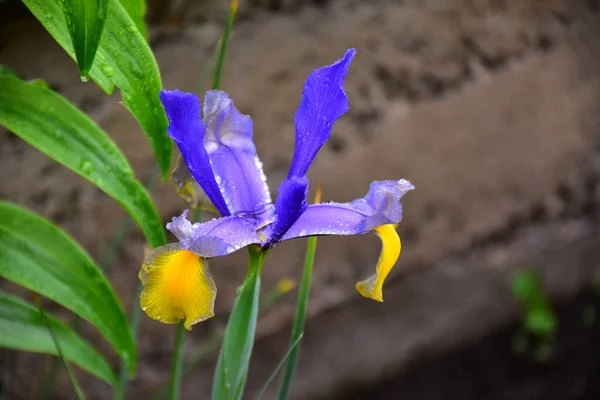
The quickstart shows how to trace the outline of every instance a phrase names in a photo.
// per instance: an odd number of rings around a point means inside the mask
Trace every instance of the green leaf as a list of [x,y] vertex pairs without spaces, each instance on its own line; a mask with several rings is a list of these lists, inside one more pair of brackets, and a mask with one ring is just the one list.
[[146,5],[144,0],[120,0],[121,4],[135,24],[137,28],[147,40],[148,37],[147,28],[144,20],[144,16],[146,12]]
[[130,371],[134,371],[136,354],[135,346],[125,313],[108,281],[87,254],[67,235],[48,221],[25,209],[7,202],[0,201],[0,276],[52,300],[73,311],[96,327],[128,365]]
[[[106,93],[111,94],[116,86],[121,89],[124,104],[135,117],[149,138],[162,172],[163,178],[167,177],[170,163],[172,142],[166,134],[168,122],[159,97],[162,86],[157,65],[151,50],[142,34],[119,0],[108,0],[108,16],[96,55],[96,59],[90,71],[90,76]],[[75,54],[67,25],[58,0],[23,0],[23,2],[54,38],[74,60]]]
[[0,123],[45,154],[92,182],[123,205],[140,226],[150,244],[155,248],[166,243],[165,235],[160,218],[147,192],[135,178],[133,172],[126,159],[109,137],[89,118],[65,99],[52,91],[34,84],[27,83],[9,75],[0,75]]
[[223,343],[218,360],[214,378],[212,396],[213,400],[224,400],[241,399],[246,379],[247,372],[254,341],[259,304],[260,280],[260,271],[265,253],[253,248],[249,247],[250,255],[250,263],[249,272],[234,305],[225,333]]
[[[33,306],[21,300],[0,292],[0,347],[4,347],[18,350],[36,352],[58,355],[56,346],[40,312]],[[45,313],[46,320],[60,344],[63,355],[68,360],[111,385],[115,384],[115,377],[108,363],[87,343],[70,328],[57,319]]]
[[100,41],[107,16],[107,10],[108,0],[88,0],[64,1],[60,1],[72,42],[76,55],[76,59],[81,76],[86,79],[92,66]]

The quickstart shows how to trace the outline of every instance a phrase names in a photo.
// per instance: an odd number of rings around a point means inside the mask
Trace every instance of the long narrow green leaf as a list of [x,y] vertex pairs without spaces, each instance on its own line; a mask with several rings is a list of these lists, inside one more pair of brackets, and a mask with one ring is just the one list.
[[[4,347],[18,350],[36,352],[58,355],[56,346],[40,312],[33,306],[21,300],[0,292],[0,347]],[[53,331],[66,359],[76,364],[85,370],[108,383],[114,385],[115,377],[108,363],[86,342],[70,328],[57,319],[45,313],[45,317],[48,325]]]
[[213,400],[236,400],[241,398],[245,384],[247,372],[254,341],[257,317],[259,308],[260,274],[264,257],[266,253],[249,246],[250,258],[249,271],[238,297],[235,302],[225,333],[223,343],[218,360],[214,378],[212,396]]
[[[168,122],[158,95],[162,86],[156,61],[143,35],[119,0],[108,0],[108,15],[96,54],[96,58],[89,75],[106,93],[111,94],[116,86],[121,89],[124,104],[136,118],[149,138],[164,177],[166,179],[170,163],[172,142],[166,134]],[[67,53],[75,60],[75,54],[67,25],[60,6],[60,0],[23,0],[23,2]]]
[[108,0],[77,0],[75,1],[60,1],[75,52],[78,66],[82,78],[87,79],[90,68],[91,69],[100,40],[106,19]]
[[74,312],[88,321],[98,329],[128,365],[130,371],[134,371],[136,356],[135,346],[125,313],[108,281],[87,254],[67,235],[48,221],[25,209],[10,203],[1,201],[0,206],[0,276],[53,300]]
[[140,226],[150,244],[154,247],[163,245],[166,241],[161,221],[148,193],[134,177],[133,172],[126,159],[109,137],[90,119],[65,99],[50,90],[4,74],[0,76],[0,123],[29,143],[47,155],[90,181],[123,205]]

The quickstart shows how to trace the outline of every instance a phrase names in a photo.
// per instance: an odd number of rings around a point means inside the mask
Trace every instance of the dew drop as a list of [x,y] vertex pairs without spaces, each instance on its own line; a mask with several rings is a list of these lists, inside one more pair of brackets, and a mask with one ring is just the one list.
[[101,69],[106,76],[111,77],[114,75],[115,71],[113,67],[108,64],[103,64],[105,65],[102,65]]
[[80,166],[80,167],[84,175],[89,175],[93,172],[94,168],[91,162],[87,160],[83,160]]
[[80,78],[82,82],[88,82],[89,80],[89,76],[85,76],[81,75]]
[[301,230],[299,233],[299,236],[306,236],[308,234],[307,230],[303,230],[305,229]]

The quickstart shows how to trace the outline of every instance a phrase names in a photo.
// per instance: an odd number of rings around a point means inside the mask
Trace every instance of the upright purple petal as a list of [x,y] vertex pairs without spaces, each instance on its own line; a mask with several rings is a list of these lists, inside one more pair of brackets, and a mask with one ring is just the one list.
[[249,116],[240,114],[226,92],[213,90],[206,93],[204,104],[204,121],[206,128],[206,135],[204,143],[218,186],[230,212],[235,215],[256,219],[258,226],[264,226],[274,221],[275,217],[275,211],[270,194],[262,168],[262,164],[257,155],[256,150],[252,137],[252,121]]
[[200,104],[196,95],[191,93],[185,93],[178,90],[171,91],[161,90],[160,97],[169,120],[168,134],[178,145],[184,160],[193,176],[220,213],[225,216],[231,215],[218,186],[204,145],[205,128],[200,116]]
[[237,216],[230,216],[216,219],[203,223],[196,223],[192,224],[187,218],[187,210],[181,216],[173,218],[172,222],[167,224],[167,229],[171,231],[180,241],[179,248],[191,251],[203,257],[213,257],[226,255],[251,244],[262,244],[261,240],[258,236],[256,230],[255,221]]
[[310,205],[298,219],[281,238],[282,241],[299,237],[319,235],[351,235],[369,232],[382,225],[399,223],[402,218],[402,207],[399,201],[403,195],[415,187],[408,181],[403,179],[398,181],[375,181],[371,183],[370,189],[366,196],[355,200],[349,203],[326,203]]
[[279,194],[276,200],[275,206],[277,213],[277,220],[273,225],[268,242],[273,243],[278,241],[298,219],[304,213],[307,208],[307,204],[306,200],[308,189],[308,179],[304,176],[298,178],[296,177],[288,178],[281,183],[278,189]]
[[356,52],[355,49],[349,49],[342,58],[332,64],[313,71],[305,82],[301,102],[295,114],[296,140],[295,151],[288,177],[297,177],[304,176],[321,146],[329,139],[333,123],[349,109],[348,100],[343,87],[345,77],[348,71],[349,66]]

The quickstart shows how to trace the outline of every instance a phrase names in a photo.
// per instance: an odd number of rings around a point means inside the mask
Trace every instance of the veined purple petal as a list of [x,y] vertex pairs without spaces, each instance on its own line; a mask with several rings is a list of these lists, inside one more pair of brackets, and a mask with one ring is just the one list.
[[348,100],[343,88],[344,80],[351,62],[356,52],[355,49],[349,49],[342,58],[332,64],[313,71],[305,82],[301,102],[295,114],[296,140],[295,145],[295,151],[288,177],[297,177],[304,176],[321,146],[329,139],[333,123],[349,109]]
[[235,215],[256,219],[258,226],[264,226],[274,221],[275,217],[275,211],[270,194],[262,168],[262,164],[257,155],[256,150],[252,137],[252,121],[249,116],[240,114],[226,92],[213,90],[206,93],[204,104],[204,121],[206,128],[206,135],[204,143],[218,186],[230,212]]
[[277,213],[277,218],[275,223],[273,224],[269,240],[270,243],[276,243],[307,209],[307,204],[306,200],[308,189],[308,179],[304,176],[302,177],[296,177],[288,178],[281,183],[278,189],[279,194],[276,200],[275,206]]
[[205,127],[200,117],[200,104],[196,95],[192,93],[187,93],[177,90],[171,91],[161,90],[160,97],[169,121],[168,134],[178,145],[184,160],[193,176],[220,213],[224,216],[231,215],[215,179],[208,156],[204,146]]
[[349,203],[326,203],[310,205],[306,210],[281,238],[282,241],[298,237],[320,235],[352,235],[368,232],[382,225],[399,223],[402,218],[402,207],[399,201],[403,195],[415,187],[408,181],[403,179],[398,181],[375,181],[371,183],[369,191],[365,197],[357,199]]
[[237,216],[230,216],[216,219],[203,223],[196,223],[192,224],[187,218],[187,209],[181,216],[173,218],[172,222],[167,224],[167,229],[171,231],[179,240],[181,249],[189,250],[203,257],[213,257],[226,255],[251,244],[262,244],[261,239],[257,236],[255,221]]

